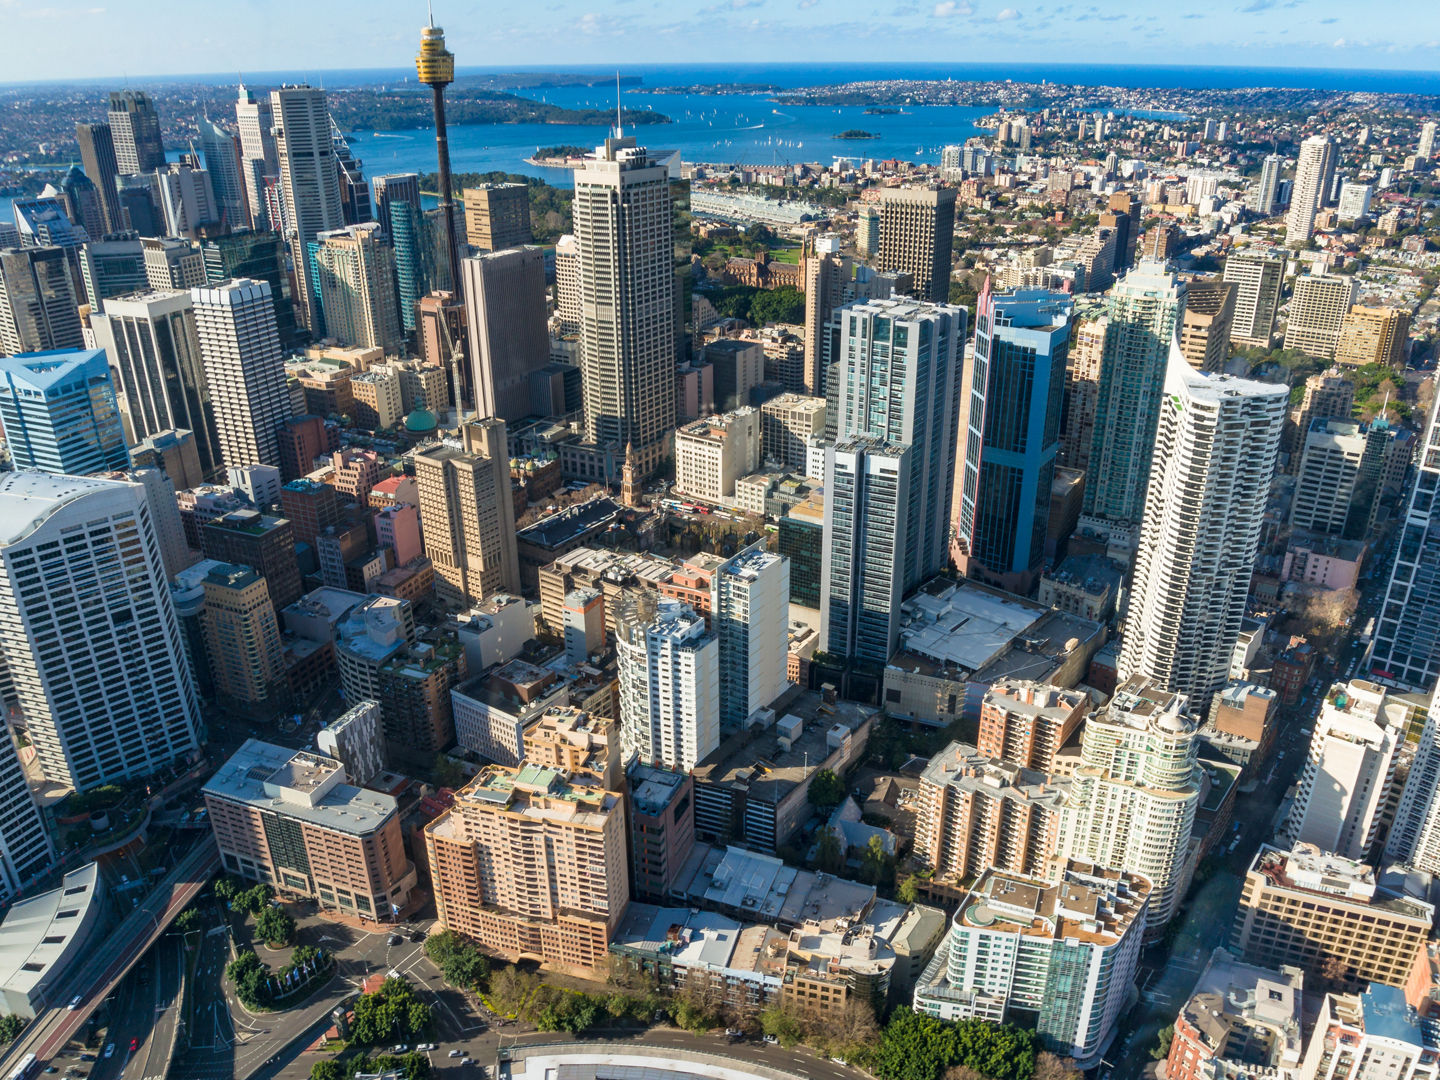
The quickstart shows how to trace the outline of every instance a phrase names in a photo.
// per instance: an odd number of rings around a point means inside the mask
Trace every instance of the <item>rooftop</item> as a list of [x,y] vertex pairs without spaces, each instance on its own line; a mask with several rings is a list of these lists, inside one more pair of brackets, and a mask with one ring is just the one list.
[[561,510],[518,532],[516,540],[544,548],[554,548],[581,537],[608,524],[621,514],[621,507],[612,500],[602,496]]
[[1151,892],[1151,882],[1142,875],[1068,861],[1059,881],[1050,881],[989,869],[983,872],[955,915],[955,924],[1058,940],[1073,938],[1085,943],[1106,946],[1116,944],[1133,925]]
[[294,818],[324,828],[359,836],[369,835],[397,811],[395,798],[349,784],[342,764],[334,759],[249,738],[217,771],[203,788],[204,795],[250,806],[255,809]]
[[59,888],[18,901],[9,909],[0,925],[0,990],[29,994],[42,982],[54,978],[52,967],[65,957],[76,934],[86,925],[88,909],[96,903],[102,886],[97,863],[91,862],[65,874]]
[[[1298,1064],[1302,1048],[1303,971],[1290,966],[1277,971],[1242,962],[1224,948],[1216,948],[1182,1010],[1182,1015],[1199,1031],[1215,1055],[1225,1060],[1238,1050],[1245,1065],[1272,1066]],[[1232,1029],[1264,1028],[1277,1039],[1272,1045],[1269,1039],[1229,1042]]]
[[135,485],[113,481],[28,470],[0,473],[0,546],[16,543],[28,537],[52,515],[67,505],[94,493],[125,491]]

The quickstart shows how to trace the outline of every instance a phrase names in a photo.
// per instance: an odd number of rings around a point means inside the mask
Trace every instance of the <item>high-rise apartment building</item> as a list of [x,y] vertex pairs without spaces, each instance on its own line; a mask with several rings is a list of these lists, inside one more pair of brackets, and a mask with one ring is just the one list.
[[880,205],[880,230],[878,264],[882,271],[906,272],[912,275],[914,294],[918,299],[941,304],[948,303],[957,190],[943,188],[888,188],[883,190]]
[[609,138],[575,175],[574,230],[579,249],[582,303],[581,358],[587,438],[626,453],[638,478],[650,475],[666,454],[675,416],[674,399],[675,325],[671,195],[666,167],[652,163],[632,137]]
[[1434,502],[1440,480],[1440,417],[1434,405],[1415,459],[1415,476],[1406,507],[1404,521],[1384,602],[1378,617],[1370,660],[1370,675],[1381,681],[1429,693],[1440,679],[1440,507]]
[[1383,364],[1403,366],[1408,356],[1409,334],[1411,323],[1410,311],[1390,307],[1355,305],[1343,317],[1334,356],[1337,365],[1362,366],[1373,364]]
[[224,466],[204,363],[201,354],[191,293],[174,290],[138,293],[106,300],[104,314],[91,314],[97,345],[103,348],[118,379],[117,394],[130,439],[135,443],[166,431],[184,429],[192,432],[201,470],[207,477],[215,474]]
[[1053,770],[1056,755],[1080,728],[1091,700],[1082,692],[1019,679],[1002,679],[987,687],[981,700],[977,748],[981,754],[997,761],[1046,772]]
[[291,247],[299,293],[299,309],[312,333],[317,333],[324,325],[317,308],[318,290],[308,247],[321,233],[345,227],[339,178],[325,91],[300,84],[271,91],[270,101],[284,214],[285,236]]
[[882,666],[888,662],[898,642],[900,609],[905,592],[904,553],[912,547],[910,494],[914,453],[911,446],[866,436],[849,437],[826,449],[824,519],[821,560],[820,637],[825,650],[848,659]]
[[822,358],[822,340],[827,333],[834,313],[841,304],[841,291],[844,281],[853,275],[853,261],[840,254],[839,238],[829,234],[816,238],[812,255],[805,262],[805,297],[806,301],[804,361],[801,393],[813,396],[821,395],[824,390],[824,372]]
[[835,430],[838,441],[863,436],[908,446],[908,487],[903,496],[908,506],[907,544],[900,549],[903,590],[908,593],[947,565],[960,407],[960,356],[968,322],[964,308],[897,299],[858,301],[839,311],[842,357],[836,365]]
[[999,1023],[1016,1014],[1034,1016],[1040,1043],[1049,1051],[1071,1059],[1079,1069],[1098,1064],[1127,1005],[1145,934],[1153,888],[1144,875],[1071,862],[1064,866],[1057,881],[986,869],[962,902],[946,938],[917,985],[914,996],[915,1011],[946,1020],[981,1019]]
[[200,354],[208,383],[221,459],[227,467],[261,464],[280,466],[278,426],[292,414],[285,370],[279,344],[270,289],[266,282],[241,278],[190,290]]
[[424,829],[440,925],[480,942],[487,950],[508,958],[537,957],[552,965],[593,977],[608,970],[610,937],[618,925],[630,898],[623,795],[533,764],[515,768],[488,766],[455,795],[453,806]]
[[126,90],[110,92],[107,119],[112,132],[113,146],[119,173],[124,174],[150,173],[165,168],[166,160],[158,116],[150,99],[144,92]]
[[277,694],[283,687],[286,674],[278,624],[265,579],[250,567],[219,563],[210,569],[202,584],[204,595],[201,624],[215,690],[224,700],[258,704]]
[[80,475],[111,469],[129,468],[130,458],[110,371],[103,348],[29,353],[0,359],[0,420],[14,467]]
[[525,183],[484,183],[462,191],[465,237],[469,245],[479,252],[494,252],[531,244],[533,237],[531,228],[529,190]]
[[1432,695],[1430,707],[1416,746],[1415,754],[1405,779],[1392,825],[1388,834],[1384,853],[1387,860],[1409,865],[1426,874],[1440,873],[1440,706],[1440,702]]
[[199,750],[197,704],[159,548],[141,485],[21,470],[0,477],[0,631],[0,644],[39,764],[47,779],[79,790],[150,774]]
[[957,564],[963,573],[1020,593],[1028,593],[1043,567],[1051,488],[1059,448],[1062,406],[1073,305],[1067,295],[1031,289],[997,296],[986,289],[978,299],[975,337],[969,361],[969,377],[964,380],[964,454],[956,524]]
[[624,760],[688,771],[720,745],[720,638],[706,626],[705,619],[688,605],[668,598],[656,599],[646,592],[639,591],[622,599],[616,613],[616,648],[619,661],[621,732]]
[[1317,419],[1332,418],[1349,419],[1353,410],[1354,398],[1354,383],[1344,376],[1338,368],[1331,368],[1324,372],[1310,376],[1306,380],[1300,407],[1296,414],[1293,440],[1287,448],[1290,454],[1289,472],[1294,472],[1301,462],[1306,436]]
[[1247,197],[1247,204],[1249,208],[1262,216],[1268,217],[1275,213],[1277,209],[1280,180],[1284,160],[1280,155],[1270,154],[1263,159],[1261,174]]
[[1339,275],[1318,275],[1313,273],[1296,277],[1288,312],[1284,348],[1300,351],[1319,359],[1334,359],[1346,317],[1354,304],[1359,284],[1353,277]]
[[1417,958],[1433,929],[1434,905],[1392,888],[1393,882],[1380,883],[1372,866],[1308,846],[1286,851],[1263,843],[1246,873],[1230,937],[1230,948],[1249,962],[1275,968],[1288,964],[1303,969],[1306,986],[1349,990],[1378,985],[1405,986]]
[[1036,877],[1050,877],[1068,785],[1044,773],[1009,762],[1001,762],[962,742],[953,742],[932,758],[920,778],[917,795],[914,855],[942,884],[958,883],[989,868]]
[[1230,338],[1235,345],[1269,349],[1271,345],[1275,319],[1284,279],[1284,260],[1270,257],[1264,253],[1241,251],[1228,256],[1224,264],[1223,281],[1236,284],[1235,306]]
[[1185,305],[1186,287],[1162,262],[1145,259],[1110,290],[1105,299],[1106,327],[1084,501],[1084,512],[1124,528],[1134,528],[1141,523],[1171,349]]
[[462,260],[461,270],[468,331],[467,336],[477,415],[515,422],[530,414],[530,376],[549,362],[549,338],[547,330],[544,253],[538,246],[523,246],[497,250]]
[[1062,857],[1092,862],[1100,866],[1124,866],[1152,881],[1149,928],[1157,934],[1171,918],[1185,892],[1191,868],[1191,832],[1200,801],[1203,773],[1197,763],[1196,723],[1186,715],[1187,699],[1138,676],[1122,682],[1105,709],[1087,718],[1082,737],[1081,763],[1076,768],[1062,819],[1058,851]]
[[1308,844],[1351,860],[1364,861],[1376,839],[1391,790],[1398,750],[1404,743],[1409,714],[1403,702],[1388,698],[1384,686],[1357,679],[1332,686],[1316,719],[1306,760],[1284,834],[1290,846]]
[[43,817],[28,782],[13,740],[9,745],[0,741],[0,898],[8,902],[51,870],[55,860],[55,851]]
[[404,342],[396,296],[395,249],[381,242],[381,226],[373,222],[318,233],[314,261],[327,334],[345,344],[369,348],[379,347],[389,354],[399,353]]
[[[115,150],[112,129],[108,123],[76,123],[76,134],[83,169],[95,186],[100,196],[106,233],[120,232],[124,226],[120,211],[116,181],[119,171]],[[90,239],[98,241],[100,236],[92,235]]]
[[496,592],[520,593],[520,578],[504,421],[489,419],[464,424],[461,445],[440,444],[417,451],[414,461],[425,552],[435,566],[437,596],[444,602],[467,608]]
[[225,872],[317,900],[321,908],[368,922],[391,923],[408,908],[417,877],[415,866],[406,858],[398,807],[393,796],[352,785],[344,764],[333,758],[250,739],[209,779],[202,792]]
[[1428,160],[1434,157],[1437,126],[1435,121],[1427,121],[1422,125],[1417,147],[1417,156]]
[[579,247],[577,240],[571,233],[559,237],[555,246],[555,329],[562,336],[579,334],[581,329],[581,308],[582,304]]
[[1216,279],[1190,281],[1187,287],[1185,308],[1180,330],[1181,349],[1187,361],[1197,370],[1214,373],[1223,372],[1229,353],[1237,287],[1234,283]]
[[1290,526],[1294,530],[1355,540],[1368,538],[1376,520],[1386,459],[1396,432],[1381,418],[1369,424],[1332,417],[1313,420],[1310,431],[1305,432],[1291,505]]
[[1157,428],[1126,631],[1119,664],[1120,676],[1142,675],[1204,707],[1227,680],[1232,652],[1241,627],[1288,401],[1286,386],[1197,373],[1176,350],[1170,361]]
[[1082,313],[1077,312],[1071,323],[1072,336],[1067,350],[1066,381],[1063,402],[1061,441],[1057,462],[1068,468],[1087,471],[1092,447],[1101,368],[1103,363],[1105,340],[1108,333],[1108,319],[1093,308]]
[[1356,994],[1326,994],[1302,1062],[1294,1074],[1300,1080],[1434,1080],[1440,1073],[1440,1035],[1436,1032],[1431,1018],[1422,1017],[1410,1004],[1405,993],[1399,987],[1374,985]]
[[1340,222],[1353,223],[1365,218],[1369,213],[1374,189],[1372,184],[1354,183],[1346,183],[1342,185],[1337,208],[1337,217]]
[[1324,135],[1312,135],[1300,143],[1289,211],[1286,217],[1286,245],[1304,247],[1313,236],[1315,219],[1318,211],[1327,202],[1336,163],[1337,148],[1333,140]]
[[241,150],[238,138],[208,118],[204,117],[198,122],[201,150],[219,212],[219,220],[224,226],[232,229],[249,226],[250,220],[242,168]]
[[236,104],[236,115],[241,151],[241,166],[250,220],[253,228],[285,233],[285,222],[270,215],[266,197],[266,183],[279,178],[279,164],[270,99],[257,96],[242,84],[239,88]]
[[743,725],[753,714],[775,702],[788,686],[785,654],[788,649],[789,560],[756,544],[723,564],[713,573],[710,626],[719,640],[719,716],[722,724]]
[[0,250],[0,355],[82,348],[84,341],[67,253],[60,247],[43,246]]

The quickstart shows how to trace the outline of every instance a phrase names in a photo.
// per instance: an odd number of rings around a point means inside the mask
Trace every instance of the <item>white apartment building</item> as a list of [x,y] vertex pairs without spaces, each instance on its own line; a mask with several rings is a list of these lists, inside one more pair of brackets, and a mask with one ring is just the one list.
[[581,326],[581,286],[579,245],[574,235],[566,234],[559,237],[555,245],[554,328],[561,336],[579,334]]
[[1385,853],[1387,861],[1407,863],[1426,873],[1440,875],[1440,686],[1433,696],[1412,763],[1406,776],[1393,823],[1387,838]]
[[1287,387],[1195,371],[1172,342],[1149,477],[1127,625],[1118,668],[1120,677],[1141,674],[1203,706],[1225,683],[1242,620],[1288,403]]
[[1332,685],[1317,719],[1285,833],[1289,847],[1305,842],[1348,859],[1364,861],[1376,835],[1393,780],[1396,750],[1403,744],[1409,711],[1401,701],[1388,698],[1384,686],[1355,678],[1347,684]]
[[1401,988],[1374,983],[1361,994],[1326,994],[1313,1030],[1299,1072],[1300,1080],[1435,1080],[1440,1073],[1440,1043],[1431,1020],[1423,1020],[1409,1005]]
[[213,405],[217,440],[224,466],[240,466],[258,464],[281,466],[277,426],[292,415],[285,368],[278,338],[270,286],[267,282],[241,278],[190,290],[199,347]]
[[725,723],[743,724],[754,712],[775,702],[789,685],[787,674],[789,582],[789,559],[765,550],[762,541],[722,565],[714,574],[712,587],[714,595],[712,623],[720,640],[720,720]]
[[688,772],[719,745],[720,708],[719,638],[707,629],[703,617],[681,602],[638,593],[622,598],[616,614],[617,628],[616,643],[619,666],[623,757],[628,762],[638,757],[643,763]]
[[1231,341],[1237,345],[1270,348],[1284,277],[1284,259],[1269,257],[1265,252],[1241,251],[1228,256],[1224,264],[1223,280],[1237,285],[1234,314],[1231,327]]
[[675,432],[676,487],[686,495],[713,503],[733,499],[736,480],[756,470],[760,464],[761,442],[761,413],[748,406],[727,414],[695,421],[680,428]]
[[1036,1015],[1036,1031],[1046,1049],[1073,1060],[1081,1070],[1097,1063],[1121,1014],[1126,1010],[1145,931],[1152,884],[1141,874],[1105,869],[1072,862],[1052,881],[986,869],[953,917],[950,933],[920,979],[913,1000],[915,1011],[947,1020],[974,1018],[1003,1023],[1014,1010]]
[[1132,677],[1118,687],[1107,708],[1086,719],[1082,738],[1081,761],[1071,780],[1071,797],[1062,814],[1058,847],[1061,857],[1130,870],[1144,876],[1151,884],[1148,925],[1157,934],[1171,917],[1188,884],[1191,831],[1202,794],[1197,756],[1196,723],[1186,715],[1188,700],[1142,678]]
[[1286,218],[1286,244],[1304,246],[1313,236],[1315,218],[1328,193],[1337,155],[1335,143],[1327,136],[1315,135],[1302,140],[1299,150],[1289,212]]
[[0,476],[0,644],[30,739],[46,779],[82,790],[154,772],[199,750],[198,710],[179,628],[142,485],[22,470]]

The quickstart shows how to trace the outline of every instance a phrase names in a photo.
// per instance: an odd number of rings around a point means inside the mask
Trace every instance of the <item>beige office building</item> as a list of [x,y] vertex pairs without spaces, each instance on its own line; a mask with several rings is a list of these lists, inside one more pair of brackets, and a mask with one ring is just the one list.
[[760,413],[749,406],[728,414],[695,421],[678,429],[675,436],[676,486],[683,494],[714,503],[731,500],[734,496],[736,480],[755,471],[760,465],[761,436]]
[[502,420],[484,420],[464,425],[462,446],[444,443],[419,450],[414,457],[424,551],[435,567],[437,595],[442,602],[467,608],[495,592],[520,593],[520,579],[505,425]]
[[827,404],[824,398],[785,393],[763,404],[761,408],[762,422],[762,456],[765,461],[779,463],[787,469],[805,475],[807,466],[808,442],[812,436],[823,436],[826,424]]
[[268,700],[284,683],[286,674],[279,630],[266,580],[249,567],[222,563],[212,568],[203,581],[204,602],[201,614],[201,627],[218,697],[252,704]]
[[1349,366],[1361,366],[1369,364],[1402,365],[1407,355],[1411,317],[1410,312],[1395,308],[1356,305],[1344,316],[1334,358],[1337,364]]
[[1182,320],[1180,338],[1181,350],[1189,364],[1198,370],[1214,373],[1222,372],[1229,355],[1230,338],[1238,289],[1234,283],[1216,279],[1190,281],[1186,294],[1186,305]]
[[484,948],[513,962],[528,959],[595,979],[608,973],[608,945],[629,901],[626,829],[622,793],[606,790],[586,775],[571,776],[555,769],[527,763],[518,769],[489,765],[456,794],[454,805],[424,829],[440,924],[480,943]]
[[378,223],[368,222],[319,234],[315,261],[327,335],[353,346],[382,348],[387,354],[400,352],[404,338],[396,296],[394,248],[381,241],[382,231]]
[[528,185],[520,183],[486,183],[473,188],[463,189],[465,240],[479,252],[492,252],[532,243]]
[[1340,275],[1310,275],[1297,276],[1289,306],[1284,348],[1301,351],[1310,356],[1327,360],[1335,357],[1343,325],[1357,295],[1357,283],[1354,278]]
[[950,188],[896,188],[883,190],[880,206],[879,268],[883,271],[907,272],[913,276],[915,299],[937,303],[948,303],[957,190]]

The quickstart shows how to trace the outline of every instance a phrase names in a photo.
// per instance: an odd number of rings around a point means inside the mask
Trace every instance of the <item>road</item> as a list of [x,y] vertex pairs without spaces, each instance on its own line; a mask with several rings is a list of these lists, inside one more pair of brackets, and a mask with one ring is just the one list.
[[[177,914],[186,907],[218,868],[219,858],[212,836],[205,836],[133,911],[115,929],[93,944],[87,958],[59,983],[53,998],[61,1005],[40,1014],[0,1059],[0,1075],[6,1074],[24,1054],[33,1053],[43,1062],[58,1054],[138,960],[163,933]],[[78,993],[82,999],[80,1007],[71,1011],[67,1003]]]
[[[105,1045],[114,1045],[115,1049],[110,1059],[101,1055],[90,1071],[91,1080],[119,1080],[122,1076],[134,1080],[164,1080],[178,1023],[178,1002],[183,970],[183,952],[176,938],[167,936],[145,954],[121,982],[111,999]],[[128,1050],[132,1039],[138,1044],[135,1052]]]

